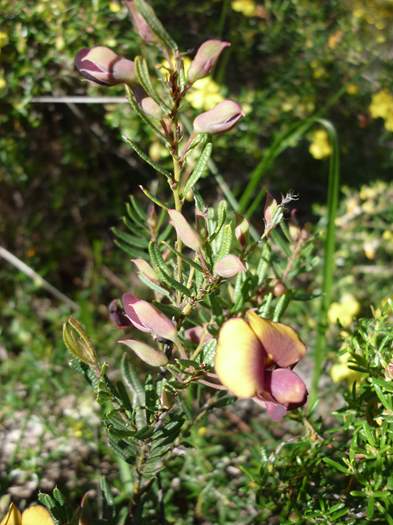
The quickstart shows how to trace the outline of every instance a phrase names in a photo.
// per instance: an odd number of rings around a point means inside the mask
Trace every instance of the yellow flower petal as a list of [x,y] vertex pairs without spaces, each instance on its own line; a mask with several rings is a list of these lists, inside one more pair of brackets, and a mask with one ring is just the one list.
[[252,397],[258,393],[263,391],[264,367],[265,355],[262,346],[253,332],[245,320],[238,318],[227,320],[221,328],[218,340],[215,363],[215,370],[222,384],[238,397],[243,398]]
[[271,321],[260,317],[254,312],[250,310],[246,315],[247,320],[251,328],[259,339],[269,358],[279,366],[285,368],[298,362],[304,355],[306,351],[306,347],[299,337],[295,330],[285,324]]
[[0,523],[0,525],[22,525],[21,517],[21,513],[13,503],[11,503],[11,504],[8,511],[6,515]]
[[23,512],[21,524],[24,525],[55,525],[55,524],[50,514],[45,507],[38,505],[34,505],[29,508]]

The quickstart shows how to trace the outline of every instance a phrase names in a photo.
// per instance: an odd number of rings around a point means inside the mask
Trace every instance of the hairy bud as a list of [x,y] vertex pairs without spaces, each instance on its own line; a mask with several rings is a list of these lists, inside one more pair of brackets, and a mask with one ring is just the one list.
[[236,124],[244,115],[241,106],[236,102],[229,100],[224,100],[212,109],[197,116],[194,121],[193,124],[194,131],[200,133],[205,133],[214,134],[228,131],[233,128]]
[[118,55],[109,48],[102,46],[97,46],[92,48],[84,48],[79,51],[75,58],[75,66],[79,73],[85,78],[100,85],[111,86],[123,83],[130,85],[136,84],[135,66],[133,62]]
[[225,48],[230,46],[229,42],[217,40],[208,40],[200,46],[192,62],[188,71],[188,79],[189,83],[193,83],[198,80],[207,76],[211,71],[215,65],[221,53]]

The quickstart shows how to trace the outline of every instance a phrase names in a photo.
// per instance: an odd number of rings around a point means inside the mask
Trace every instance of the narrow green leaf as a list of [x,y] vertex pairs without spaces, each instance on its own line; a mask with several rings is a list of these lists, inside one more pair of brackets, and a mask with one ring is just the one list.
[[126,352],[122,358],[120,367],[123,381],[130,392],[132,394],[135,405],[141,407],[145,405],[145,401],[144,388],[137,375],[128,358]]
[[166,178],[171,179],[171,174],[156,163],[151,160],[137,145],[133,140],[128,137],[124,136],[123,137],[123,138],[134,150],[138,155],[141,158],[148,164],[156,171],[161,174],[165,176]]
[[[111,228],[111,230],[114,235],[119,239],[123,241],[133,247],[142,248],[148,248],[148,240],[140,238],[128,233],[124,232],[120,230],[115,227]],[[125,218],[124,222],[131,230],[131,225]]]
[[207,143],[202,152],[200,156],[192,173],[186,182],[183,191],[183,195],[186,195],[194,186],[198,181],[204,174],[209,160],[212,152],[212,143]]
[[152,8],[145,0],[134,0],[138,11],[142,16],[145,20],[148,25],[159,39],[168,47],[174,51],[178,50],[177,44],[168,33],[165,29]]
[[[132,204],[128,203],[126,203],[126,210],[129,217],[131,221],[141,229],[147,231],[148,231],[148,228],[146,223],[146,219],[142,220],[133,208]],[[135,231],[135,226],[134,229]]]
[[187,263],[188,265],[193,267],[198,271],[203,273],[203,270],[201,266],[196,262],[190,258],[181,253],[174,248],[168,243],[164,241],[164,245],[175,255],[181,257],[183,261]]
[[115,239],[114,244],[124,251],[127,255],[133,258],[142,258],[146,260],[147,256],[146,252],[143,252],[143,251],[136,248],[132,248],[130,245]]
[[337,470],[345,474],[348,474],[348,468],[343,465],[327,457],[324,457],[322,458],[325,463]]
[[155,100],[160,106],[162,103],[155,89],[151,79],[148,67],[147,62],[144,57],[140,56],[136,56],[134,59],[136,75],[140,84],[149,96]]
[[215,256],[215,260],[217,261],[224,257],[224,256],[229,254],[231,247],[233,237],[233,233],[231,224],[227,224],[223,227],[222,232],[222,234],[220,240],[220,245],[218,250]]
[[165,283],[181,293],[187,297],[192,297],[192,292],[185,286],[181,283],[176,280],[170,275],[170,271],[167,265],[163,259],[160,251],[156,242],[150,242],[149,247],[149,253],[151,261],[153,268],[156,272],[161,280]]
[[212,339],[206,343],[203,347],[201,355],[202,355],[201,359],[204,364],[208,366],[213,366],[215,357],[217,341],[214,339]]
[[153,282],[147,277],[141,273],[139,273],[138,278],[139,276],[139,280],[149,288],[155,292],[167,297],[170,298],[170,293],[165,289],[156,283]]
[[145,222],[147,218],[147,214],[146,213],[142,208],[137,199],[132,195],[130,195],[130,202],[134,209],[136,213],[143,222]]

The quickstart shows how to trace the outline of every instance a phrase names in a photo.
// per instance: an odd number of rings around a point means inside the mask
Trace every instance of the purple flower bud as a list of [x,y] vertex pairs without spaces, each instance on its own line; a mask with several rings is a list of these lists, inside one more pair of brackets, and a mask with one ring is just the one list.
[[303,381],[296,373],[289,369],[285,368],[279,368],[272,371],[265,371],[265,389],[277,402],[289,408],[293,408],[304,405],[307,399],[308,391]]
[[212,339],[211,333],[207,332],[207,331],[205,327],[198,325],[185,330],[184,335],[185,339],[190,341],[196,344],[205,343],[206,343]]
[[215,263],[214,268],[214,273],[224,278],[230,278],[235,276],[239,273],[244,272],[246,268],[242,262],[239,257],[231,254],[228,254]]
[[97,46],[92,48],[84,48],[79,51],[75,58],[75,66],[79,73],[85,78],[100,85],[111,86],[123,83],[131,85],[136,82],[135,66],[133,62],[118,55],[109,48],[101,46]]
[[191,227],[185,218],[181,213],[174,209],[169,209],[168,213],[170,217],[170,222],[175,229],[177,234],[178,239],[182,241],[184,245],[193,250],[197,252],[200,248],[200,240],[199,236],[195,230]]
[[236,102],[229,100],[224,100],[212,109],[197,116],[194,121],[193,124],[194,131],[200,133],[208,133],[212,134],[225,132],[233,128],[236,124],[244,115],[241,106]]
[[117,342],[125,345],[133,350],[136,355],[143,361],[149,365],[155,367],[165,366],[169,362],[165,354],[146,344],[137,340],[131,339],[122,339]]
[[157,275],[154,270],[148,262],[143,259],[139,258],[138,258],[130,260],[135,264],[135,265],[139,273],[143,275],[152,281],[158,283],[159,281]]
[[159,105],[155,102],[153,98],[149,97],[145,97],[141,99],[140,105],[144,113],[149,116],[156,119],[161,119],[163,115],[163,113]]
[[126,4],[129,10],[132,22],[135,30],[143,40],[147,43],[152,43],[156,40],[153,32],[137,9],[134,0],[126,0]]
[[123,329],[132,325],[129,319],[126,315],[124,310],[120,303],[118,299],[114,299],[109,305],[108,309],[109,313],[109,317],[112,323],[119,329]]
[[138,330],[149,333],[161,338],[173,341],[176,339],[177,332],[175,326],[170,319],[147,301],[139,299],[130,293],[124,294],[122,299],[125,312],[131,322]]
[[229,42],[217,40],[208,40],[200,46],[192,62],[188,71],[188,80],[191,84],[200,79],[206,76],[210,73],[217,61],[223,49],[231,45]]
[[249,223],[247,219],[243,217],[243,220],[236,226],[235,231],[235,236],[239,242],[242,248],[244,248],[246,244],[246,237],[249,230]]

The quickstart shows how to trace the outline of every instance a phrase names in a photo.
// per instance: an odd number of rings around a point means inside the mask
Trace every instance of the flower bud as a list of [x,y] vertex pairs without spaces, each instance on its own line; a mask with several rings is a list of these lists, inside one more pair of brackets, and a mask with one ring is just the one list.
[[236,102],[229,100],[224,100],[212,109],[197,116],[194,121],[193,124],[194,131],[200,133],[208,133],[212,134],[226,132],[233,128],[236,124],[244,115],[241,106]]
[[155,367],[165,366],[168,362],[167,356],[161,352],[144,343],[137,340],[131,339],[122,339],[117,342],[125,345],[133,350],[136,355],[143,361],[149,365]]
[[174,209],[169,209],[168,213],[170,217],[170,222],[175,229],[177,234],[178,239],[182,241],[184,245],[191,249],[195,251],[199,250],[201,245],[199,236],[195,230],[191,227],[183,215],[179,212]]
[[284,368],[280,368],[272,371],[265,372],[265,390],[270,393],[277,402],[286,406],[294,405],[299,406],[305,404],[307,397],[307,390],[305,385],[301,378],[296,373],[289,369]]
[[207,331],[205,327],[198,325],[200,326],[195,326],[185,330],[184,335],[185,339],[190,341],[196,344],[206,343],[212,339],[212,338],[211,334]]
[[163,115],[163,113],[159,105],[155,102],[153,98],[149,97],[145,97],[141,99],[140,105],[144,113],[149,116],[156,119],[161,119]]
[[126,315],[137,329],[144,332],[151,333],[157,337],[174,341],[177,333],[176,328],[172,321],[165,315],[147,301],[139,299],[130,293],[125,293],[122,299]]
[[127,317],[123,308],[117,299],[111,301],[108,307],[110,321],[118,328],[121,329],[126,328],[132,325],[132,324],[128,317]]
[[260,343],[245,320],[238,318],[234,318],[225,322],[221,328],[219,335],[216,352],[215,363],[215,370],[221,382],[225,386],[236,396],[242,398],[252,397],[263,391],[264,385],[264,373],[265,353]]
[[135,264],[135,265],[139,273],[143,275],[149,279],[151,281],[156,283],[159,282],[157,275],[154,270],[148,262],[143,259],[139,258],[138,258],[130,260]]
[[248,220],[245,218],[236,226],[235,231],[235,236],[238,241],[239,241],[240,245],[244,248],[246,244],[246,236],[249,230],[249,224]]
[[143,40],[147,43],[152,43],[156,40],[153,32],[137,9],[134,0],[126,0],[126,4],[129,10],[132,22],[135,30]]
[[188,80],[191,84],[209,74],[215,65],[223,49],[230,46],[229,42],[217,40],[208,40],[200,46],[192,62],[188,71]]
[[244,272],[246,268],[242,262],[239,257],[231,254],[228,254],[215,263],[214,268],[214,273],[224,278],[230,278],[235,276],[239,273]]
[[136,78],[135,67],[133,62],[118,55],[109,48],[102,46],[98,46],[91,48],[84,48],[79,51],[75,58],[75,66],[78,71],[84,78],[101,85],[111,86],[123,83],[131,85],[136,83]]
[[297,363],[304,355],[306,351],[305,346],[294,329],[289,326],[282,323],[276,322],[259,317],[256,313],[250,310],[246,313],[246,318],[251,328],[256,335],[266,352],[269,358],[280,367],[288,367]]

